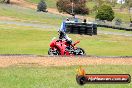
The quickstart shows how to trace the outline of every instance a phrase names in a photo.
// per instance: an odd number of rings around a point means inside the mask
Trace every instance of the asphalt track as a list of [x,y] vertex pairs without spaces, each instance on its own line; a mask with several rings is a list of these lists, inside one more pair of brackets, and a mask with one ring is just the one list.
[[51,56],[29,55],[9,55],[5,54],[7,55],[0,55],[0,65],[1,69],[3,67],[20,66],[41,66],[39,67],[48,66],[75,66],[80,65],[78,66],[83,65],[132,65],[132,56],[118,56],[120,57],[116,56]]

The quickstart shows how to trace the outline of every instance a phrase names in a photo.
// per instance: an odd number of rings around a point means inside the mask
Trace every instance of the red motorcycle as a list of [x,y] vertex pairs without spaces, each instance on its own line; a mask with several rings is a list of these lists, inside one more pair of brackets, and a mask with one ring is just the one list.
[[81,48],[77,47],[74,46],[80,42],[80,41],[75,42],[74,44],[70,44],[65,40],[61,40],[53,39],[50,44],[50,47],[48,53],[50,55],[64,55],[68,56],[69,55],[74,55],[72,56],[77,55],[85,55],[85,51]]

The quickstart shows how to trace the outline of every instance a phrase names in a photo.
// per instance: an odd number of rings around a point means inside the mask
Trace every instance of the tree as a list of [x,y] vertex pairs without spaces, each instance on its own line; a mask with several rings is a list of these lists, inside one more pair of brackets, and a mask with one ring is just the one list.
[[112,6],[107,5],[103,5],[99,7],[96,14],[96,19],[103,20],[112,21],[114,18],[114,12],[111,7]]
[[73,14],[74,11],[74,14],[89,14],[89,10],[86,6],[86,0],[58,0],[56,4],[57,8],[59,12],[65,12],[69,14]]
[[42,0],[38,3],[37,7],[37,11],[41,11],[46,12],[47,6],[44,0]]

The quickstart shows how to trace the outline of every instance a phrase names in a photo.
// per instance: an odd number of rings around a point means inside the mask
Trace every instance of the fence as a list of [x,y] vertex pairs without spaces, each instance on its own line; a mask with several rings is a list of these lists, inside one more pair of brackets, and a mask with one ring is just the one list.
[[115,29],[121,30],[132,31],[132,26],[131,28],[132,23],[127,23],[123,22],[119,24],[116,24],[115,22],[101,21],[97,21],[97,26],[99,27],[103,27]]

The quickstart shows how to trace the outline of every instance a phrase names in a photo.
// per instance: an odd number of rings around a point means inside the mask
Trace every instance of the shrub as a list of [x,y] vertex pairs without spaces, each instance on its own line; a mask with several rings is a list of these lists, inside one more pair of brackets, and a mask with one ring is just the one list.
[[46,12],[47,6],[44,0],[42,0],[38,3],[37,7],[37,11],[41,11]]
[[[89,14],[89,9],[87,8],[85,4],[86,4],[86,0],[73,0],[73,2],[74,14]],[[59,12],[65,12],[69,14],[73,13],[72,12],[72,0],[58,0],[56,4],[57,8]]]
[[112,21],[114,18],[114,12],[111,7],[112,6],[107,5],[103,5],[99,7],[96,14],[96,19],[103,20]]

